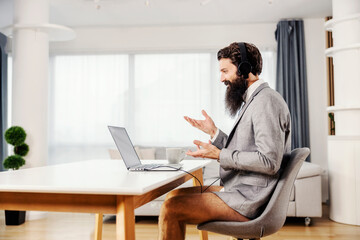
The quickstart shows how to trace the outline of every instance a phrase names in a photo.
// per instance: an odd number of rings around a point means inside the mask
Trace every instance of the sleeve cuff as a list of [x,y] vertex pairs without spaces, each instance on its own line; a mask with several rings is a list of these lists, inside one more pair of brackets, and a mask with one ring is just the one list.
[[230,149],[223,148],[220,153],[219,158],[219,162],[221,167],[225,170],[234,169],[238,169],[236,164],[232,156],[233,156],[234,150],[230,150]]

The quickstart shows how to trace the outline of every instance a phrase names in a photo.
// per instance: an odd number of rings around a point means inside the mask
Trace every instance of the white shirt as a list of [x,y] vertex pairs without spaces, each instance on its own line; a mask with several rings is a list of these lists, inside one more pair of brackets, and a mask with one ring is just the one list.
[[[245,101],[246,102],[240,107],[239,111],[239,113],[241,109],[245,104],[247,102],[248,102],[250,98],[255,91],[259,86],[265,82],[263,79],[258,79],[260,80],[255,81],[246,91],[243,96],[243,98]],[[217,137],[219,133],[219,130],[218,127],[214,136],[214,137],[209,141],[214,142]]]
[[245,102],[248,102],[250,98],[255,91],[259,86],[265,82],[263,79],[258,79],[260,80],[255,81],[246,91],[243,97],[245,100]]

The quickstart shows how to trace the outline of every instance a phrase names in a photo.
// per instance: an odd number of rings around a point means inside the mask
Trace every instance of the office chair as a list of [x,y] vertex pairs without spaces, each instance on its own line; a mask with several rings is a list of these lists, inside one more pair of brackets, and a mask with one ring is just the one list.
[[293,185],[299,170],[301,167],[304,161],[310,153],[310,148],[300,148],[292,151],[291,154],[284,155],[281,168],[282,170],[279,180],[269,201],[269,202],[260,216],[247,222],[216,221],[212,221],[199,224],[197,228],[204,231],[209,231],[221,234],[233,236],[239,240],[243,239],[258,240],[262,237],[270,235],[280,230],[285,223],[290,196]]

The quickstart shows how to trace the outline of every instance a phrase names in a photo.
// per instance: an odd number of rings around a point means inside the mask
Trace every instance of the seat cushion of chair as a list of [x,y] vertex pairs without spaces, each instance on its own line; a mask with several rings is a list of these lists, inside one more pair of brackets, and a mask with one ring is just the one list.
[[[246,239],[260,238],[263,234],[263,229],[260,225],[262,224],[257,224],[251,223],[254,221],[244,222],[240,222],[220,221],[215,221],[211,222],[203,223],[196,226],[200,230],[204,230],[235,237],[240,237]],[[241,232],[241,236],[237,236],[240,234]]]

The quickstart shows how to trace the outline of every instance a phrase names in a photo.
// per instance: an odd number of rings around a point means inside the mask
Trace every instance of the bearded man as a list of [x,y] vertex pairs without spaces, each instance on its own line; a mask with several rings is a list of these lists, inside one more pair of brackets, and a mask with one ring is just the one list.
[[185,120],[193,126],[210,135],[211,139],[208,144],[195,139],[194,143],[197,147],[197,151],[187,151],[188,156],[215,159],[220,163],[220,172],[221,186],[210,186],[206,192],[200,193],[200,187],[181,188],[170,192],[163,204],[159,218],[159,239],[185,239],[185,233],[186,223],[197,224],[204,222],[216,220],[231,221],[247,221],[260,215],[267,203],[277,183],[282,160],[284,154],[290,152],[290,115],[287,105],[280,94],[270,88],[267,83],[259,78],[262,68],[262,59],[259,50],[252,44],[240,42],[242,43],[233,43],[218,52],[218,57],[221,75],[221,82],[227,85],[225,100],[227,109],[232,117],[238,115],[234,127],[228,136],[218,128],[213,121],[203,109],[202,113],[206,120],[197,120],[184,116]]

